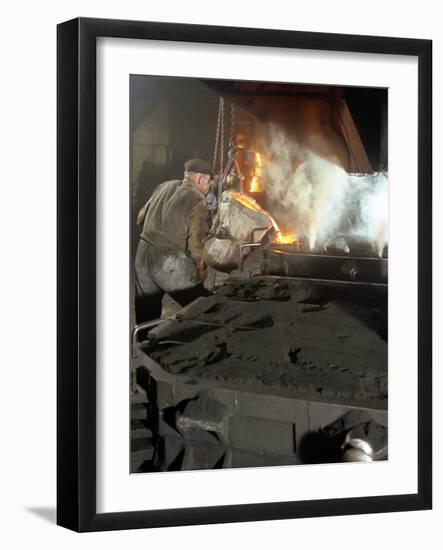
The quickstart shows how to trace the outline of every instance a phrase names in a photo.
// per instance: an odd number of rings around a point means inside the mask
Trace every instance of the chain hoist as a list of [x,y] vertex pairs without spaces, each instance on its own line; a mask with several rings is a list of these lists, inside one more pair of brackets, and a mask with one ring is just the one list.
[[224,144],[225,140],[224,119],[224,98],[220,96],[219,102],[217,122],[215,142],[214,148],[213,163],[213,169],[214,173],[217,173],[217,160],[219,160],[219,168],[218,172],[221,174],[223,170],[224,162]]
[[231,148],[236,146],[236,111],[234,103],[231,103],[231,126],[230,131],[231,129],[230,142],[230,146]]
[[[219,101],[214,150],[212,166],[214,173],[222,174],[225,166],[225,145],[226,141],[225,136],[225,117],[224,98],[220,96]],[[234,103],[230,103],[230,127],[229,148],[232,149],[236,147],[236,108]]]
[[224,113],[224,100],[222,97],[222,109],[221,120],[220,141],[220,174],[222,173],[224,165],[224,159],[225,155],[224,153],[225,139],[224,118],[225,118]]
[[[240,186],[240,192],[243,192],[243,176],[237,158],[236,133],[236,109],[233,103],[230,104],[230,115],[229,128],[230,132],[229,141],[229,148],[225,164],[225,119],[224,98],[220,96],[219,103],[215,142],[213,160],[213,170],[216,175],[218,172],[216,196],[217,205],[220,204],[222,193],[229,175],[234,171],[236,172]],[[219,213],[217,208],[213,223],[212,232],[216,232],[219,224]],[[217,160],[219,160],[219,165],[217,171]]]
[[223,99],[220,96],[219,103],[218,115],[217,119],[216,132],[214,147],[213,160],[212,167],[215,174],[216,171],[216,167],[218,150],[220,135],[221,116],[222,104]]

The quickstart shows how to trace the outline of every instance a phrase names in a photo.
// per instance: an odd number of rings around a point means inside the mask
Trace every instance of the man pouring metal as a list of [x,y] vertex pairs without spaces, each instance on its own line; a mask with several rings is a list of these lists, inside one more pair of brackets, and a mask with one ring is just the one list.
[[210,294],[203,286],[207,271],[203,256],[205,240],[209,232],[208,215],[208,204],[205,196],[209,188],[213,172],[209,164],[201,159],[192,159],[185,162],[184,180],[173,180],[164,182],[157,187],[151,197],[138,214],[137,222],[142,228],[135,260],[136,316],[137,323],[159,318],[161,314],[163,294],[167,293],[183,307],[198,297]]

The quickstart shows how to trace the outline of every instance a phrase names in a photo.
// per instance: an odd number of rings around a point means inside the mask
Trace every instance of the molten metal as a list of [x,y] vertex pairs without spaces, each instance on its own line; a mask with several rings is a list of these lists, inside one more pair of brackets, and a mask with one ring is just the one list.
[[276,242],[280,244],[293,244],[299,241],[294,233],[283,233],[279,230],[274,240],[274,242]]
[[255,172],[250,184],[249,191],[252,192],[259,192],[263,191],[261,182],[262,172],[262,168],[263,162],[260,153],[255,152]]
[[229,191],[229,195],[231,196],[240,203],[244,206],[251,210],[265,214],[270,220],[275,231],[274,242],[281,244],[292,244],[298,242],[297,236],[293,232],[289,233],[285,233],[280,230],[275,220],[270,213],[266,211],[258,204],[256,200],[249,196],[248,195],[233,191]]

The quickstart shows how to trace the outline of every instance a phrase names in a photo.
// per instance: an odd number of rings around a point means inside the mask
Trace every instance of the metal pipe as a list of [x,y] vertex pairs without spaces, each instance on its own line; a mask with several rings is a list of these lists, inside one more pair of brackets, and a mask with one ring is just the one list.
[[239,245],[239,269],[241,272],[243,265],[243,256],[242,252],[244,248],[256,248],[262,246],[262,241],[264,237],[266,234],[263,236],[260,242],[255,242],[253,241],[254,237],[254,234],[258,231],[269,231],[271,228],[268,226],[264,227],[259,227],[252,229],[250,239],[251,237],[251,242],[246,243],[242,244]]
[[146,329],[153,328],[158,325],[165,321],[170,319],[156,319],[149,321],[145,322],[135,325],[132,334],[131,356],[134,358],[137,356],[135,352],[137,340],[137,337],[140,332],[141,331]]
[[331,279],[325,279],[309,277],[292,276],[270,275],[264,275],[260,274],[253,277],[256,278],[271,280],[278,280],[297,281],[319,283],[329,284],[333,284],[345,286],[376,287],[383,289],[387,289],[388,284],[384,283],[370,283],[362,281],[339,280]]

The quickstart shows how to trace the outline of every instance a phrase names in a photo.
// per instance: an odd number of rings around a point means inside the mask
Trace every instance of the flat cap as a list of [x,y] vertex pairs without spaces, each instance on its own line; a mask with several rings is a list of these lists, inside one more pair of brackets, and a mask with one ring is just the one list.
[[186,172],[192,172],[196,173],[207,174],[213,177],[213,171],[211,166],[205,161],[196,157],[195,159],[191,159],[185,162],[184,168]]

